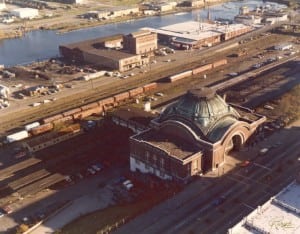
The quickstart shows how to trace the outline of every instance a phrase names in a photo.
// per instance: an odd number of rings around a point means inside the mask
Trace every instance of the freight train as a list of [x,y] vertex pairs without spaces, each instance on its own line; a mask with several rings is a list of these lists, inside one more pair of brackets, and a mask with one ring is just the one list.
[[172,83],[182,79],[190,77],[190,76],[199,74],[203,72],[205,72],[220,66],[227,64],[227,60],[226,59],[222,59],[217,61],[216,61],[212,63],[206,64],[196,68],[175,74],[168,77],[168,81]]
[[90,103],[79,107],[74,108],[58,114],[41,119],[39,122],[35,122],[24,126],[24,130],[22,130],[6,136],[5,143],[11,143],[17,141],[22,140],[29,137],[38,135],[52,130],[57,125],[72,122],[76,120],[80,120],[92,115],[97,114],[101,114],[106,111],[114,107],[118,106],[127,101],[138,96],[153,90],[157,88],[157,82],[153,82],[143,86],[132,89],[128,91],[116,94],[113,96]]

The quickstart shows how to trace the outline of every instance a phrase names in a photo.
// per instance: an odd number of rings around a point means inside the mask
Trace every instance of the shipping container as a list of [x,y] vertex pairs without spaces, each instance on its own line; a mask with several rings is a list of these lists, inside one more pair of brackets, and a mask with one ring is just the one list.
[[63,118],[63,115],[62,114],[58,114],[47,118],[45,118],[41,121],[43,121],[43,123],[48,123],[52,122],[61,118]]
[[227,59],[222,59],[220,60],[219,60],[213,63],[213,68],[215,68],[219,66],[221,66],[227,64]]
[[115,104],[114,103],[114,98],[113,97],[109,97],[104,99],[103,99],[98,102],[99,106],[107,106]]
[[75,108],[70,110],[69,110],[65,112],[63,112],[63,115],[64,117],[68,116],[73,115],[73,114],[81,111],[81,108]]
[[150,83],[143,86],[144,93],[145,92],[158,88],[157,87],[157,83],[155,82],[151,83]]
[[103,109],[103,108],[99,106],[97,107],[96,107],[92,109],[85,110],[74,114],[73,115],[74,120],[79,119],[83,119],[94,114],[98,114],[102,113]]
[[33,128],[40,126],[40,123],[38,122],[35,122],[25,125],[25,130],[28,131]]
[[127,99],[129,99],[129,92],[125,92],[123,93],[119,93],[121,94],[114,95],[114,101],[117,102],[123,101]]
[[94,103],[89,103],[91,104],[84,105],[80,107],[82,111],[94,108],[99,106],[97,102],[92,102]]
[[29,137],[29,135],[27,131],[26,130],[22,130],[22,131],[14,133],[15,134],[11,134],[6,137],[6,141],[9,143],[10,143],[24,139]]
[[30,133],[33,135],[38,135],[52,130],[53,128],[53,124],[51,123],[48,123],[41,125],[30,130]]
[[62,123],[69,123],[73,122],[73,116],[68,116],[64,117],[60,119],[53,121],[52,123],[55,125]]
[[143,93],[143,88],[142,87],[138,87],[138,88],[133,89],[129,91],[129,94],[131,98],[141,94]]
[[174,82],[181,79],[189,77],[193,74],[193,71],[191,70],[187,70],[189,71],[186,71],[170,76],[169,79],[170,82]]
[[202,66],[201,66],[197,68],[193,69],[193,75],[206,71],[207,71],[211,69],[212,69],[213,65],[211,64],[207,64]]

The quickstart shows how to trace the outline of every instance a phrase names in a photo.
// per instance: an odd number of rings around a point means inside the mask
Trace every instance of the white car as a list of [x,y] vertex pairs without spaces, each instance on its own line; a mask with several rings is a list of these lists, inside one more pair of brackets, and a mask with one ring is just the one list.
[[96,174],[96,171],[92,168],[88,168],[87,171],[89,174],[94,175]]

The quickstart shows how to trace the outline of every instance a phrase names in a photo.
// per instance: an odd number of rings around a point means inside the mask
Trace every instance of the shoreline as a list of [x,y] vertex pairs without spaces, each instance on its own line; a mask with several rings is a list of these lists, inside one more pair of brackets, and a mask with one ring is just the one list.
[[[12,29],[7,29],[7,32],[0,34],[0,41],[7,39],[19,38],[23,37],[25,33],[30,32],[37,30],[49,30],[56,31],[57,34],[61,34],[70,32],[91,27],[95,27],[110,24],[115,24],[128,21],[142,19],[150,17],[156,17],[174,14],[183,12],[190,12],[194,10],[206,8],[206,5],[198,7],[178,7],[173,10],[165,12],[158,13],[151,15],[143,15],[119,17],[115,19],[109,20],[104,20],[100,21],[96,19],[92,21],[77,22],[75,21],[70,23],[70,22],[63,24],[63,23],[53,23],[48,25],[42,22],[43,20],[39,23],[33,23],[25,29],[20,30],[20,23],[11,24]],[[238,1],[240,0],[218,0],[209,4],[209,6],[216,5],[228,2]],[[59,22],[59,18],[56,20]]]

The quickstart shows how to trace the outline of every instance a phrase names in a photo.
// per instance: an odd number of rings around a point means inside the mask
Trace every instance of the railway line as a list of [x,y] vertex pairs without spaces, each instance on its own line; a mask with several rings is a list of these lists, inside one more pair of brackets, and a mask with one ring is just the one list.
[[[171,227],[167,224],[163,228],[159,222],[156,225],[156,229],[159,225],[159,232],[168,233],[186,233],[193,232],[201,229],[200,233],[213,233],[217,230],[221,233],[225,233],[229,227],[238,221],[250,211],[245,209],[245,204],[251,207],[255,207],[264,202],[277,193],[287,184],[291,182],[294,175],[298,172],[300,167],[297,163],[290,164],[288,172],[278,172],[278,164],[286,163],[290,160],[294,161],[297,160],[295,151],[299,150],[299,145],[295,139],[289,144],[293,146],[288,151],[283,154],[279,154],[280,148],[268,154],[268,155],[258,159],[258,161],[265,161],[265,166],[271,168],[268,170],[261,168],[257,168],[246,175],[243,175],[244,168],[237,168],[219,179],[222,180],[216,194],[215,188],[211,188],[215,195],[210,196],[200,195],[195,201],[191,200],[185,205],[190,209],[186,210],[184,207],[180,207],[179,213],[177,212],[175,220],[172,220],[172,223],[177,223],[177,225]],[[223,204],[217,206],[213,204],[212,199],[220,196],[225,193],[227,198]],[[151,233],[152,230],[150,226],[145,233]],[[266,177],[271,178],[270,180],[265,179]],[[207,190],[206,193],[213,194]],[[273,155],[280,155],[274,158]]]
[[[90,164],[92,162],[103,160],[103,156],[106,151],[102,149],[102,153],[99,153],[99,147],[105,147],[107,141],[109,141],[109,137],[103,139],[103,135],[96,133],[89,133],[73,139],[68,142],[64,143],[60,150],[49,148],[37,153],[34,158],[30,158],[16,164],[11,168],[3,172],[3,178],[0,185],[0,204],[6,204],[7,201],[13,201],[20,197],[24,197],[35,194],[45,189],[56,185],[57,183],[65,181],[66,176],[74,175],[79,172],[86,176],[86,169]],[[75,144],[77,148],[73,148]],[[112,153],[110,153],[110,154],[112,158]]]
[[[189,59],[176,61],[172,63],[172,67],[165,66],[157,71],[150,70],[145,76],[137,75],[137,77],[105,85],[105,87],[98,87],[82,93],[71,96],[61,98],[50,105],[46,107],[39,107],[39,109],[28,109],[20,111],[21,112],[11,118],[5,117],[3,119],[3,124],[1,124],[0,131],[4,132],[24,124],[36,121],[40,118],[59,113],[64,110],[70,109],[82,104],[82,102],[87,103],[96,101],[114,94],[119,93],[138,86],[151,82],[157,81],[163,78],[179,72],[183,70],[190,69],[204,64],[208,61],[213,60],[217,57],[227,57],[229,52],[225,50],[220,50],[228,45],[236,43],[243,38],[248,38],[246,36],[230,41],[224,43],[208,49],[194,53],[193,56],[187,54]],[[255,41],[250,41],[242,46],[248,46],[248,54],[256,52]],[[256,36],[265,31],[265,29],[251,33],[252,36]],[[216,54],[212,55],[212,52],[220,51]],[[269,35],[265,35],[265,36],[269,37]],[[275,40],[271,42],[275,43]]]
[[[98,147],[97,141],[104,140],[99,136],[93,136],[93,138],[82,141],[79,139],[73,139],[77,146],[76,150],[70,146],[69,149],[64,147],[64,152],[59,153],[55,152],[55,156],[53,156],[53,152],[46,150],[41,155],[37,153],[36,158],[31,158],[16,164],[1,171],[0,174],[2,184],[8,182],[8,186],[10,189],[10,194],[17,191],[21,196],[25,196],[37,193],[45,188],[52,186],[56,183],[64,180],[66,175],[74,173],[79,170],[82,170],[86,165],[82,164],[82,160],[87,161],[87,157],[97,151]],[[242,84],[239,91],[244,94],[245,98],[253,92],[248,90],[248,86]],[[264,85],[268,85],[275,82],[279,82],[283,79],[279,77],[265,81]],[[257,86],[260,90],[264,87],[259,86],[259,79],[257,79]],[[85,144],[82,142],[90,142],[89,144]],[[256,79],[251,79],[251,82],[255,81]],[[69,169],[65,170],[67,164]],[[89,137],[88,134],[82,137]],[[194,85],[194,79],[191,85]],[[166,84],[160,84],[163,86]],[[17,176],[23,176],[20,178]],[[76,168],[75,170],[71,168]]]

